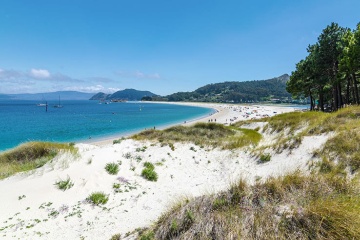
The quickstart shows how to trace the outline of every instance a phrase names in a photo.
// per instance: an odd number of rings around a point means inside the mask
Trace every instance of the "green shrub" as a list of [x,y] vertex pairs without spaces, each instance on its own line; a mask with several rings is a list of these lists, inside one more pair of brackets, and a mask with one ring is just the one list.
[[239,148],[250,144],[255,145],[261,140],[261,134],[253,130],[225,126],[221,124],[211,123],[198,123],[192,126],[176,126],[160,131],[147,130],[131,137],[136,140],[153,140],[157,139],[161,144],[162,147],[168,145],[174,151],[175,149],[173,145],[174,142],[191,142],[199,146],[204,146],[204,145],[229,149]]
[[261,154],[259,160],[261,163],[269,162],[271,160],[271,156],[268,152],[267,154]]
[[141,176],[150,181],[157,181],[158,177],[157,173],[155,172],[153,168],[144,168],[142,171]]
[[112,175],[116,175],[119,171],[119,167],[118,164],[114,163],[107,163],[105,167],[105,169],[108,173]]
[[108,197],[105,193],[101,192],[95,192],[93,193],[86,199],[96,205],[102,204],[106,204],[108,201]]
[[144,167],[152,170],[155,168],[153,164],[149,162],[145,162],[143,165]]
[[155,239],[155,237],[154,232],[150,231],[147,232],[143,233],[142,233],[140,237],[140,240],[151,240]]
[[64,143],[37,142],[28,142],[17,147],[13,149],[0,153],[0,179],[8,177],[16,173],[35,169],[41,167],[56,156],[60,151],[69,151],[74,154],[76,153],[77,149],[73,145]]
[[121,234],[117,234],[113,235],[110,239],[111,240],[121,240]]
[[65,191],[66,190],[71,188],[74,184],[71,180],[69,176],[66,180],[60,180],[54,183],[56,184],[53,185],[56,185],[58,189]]

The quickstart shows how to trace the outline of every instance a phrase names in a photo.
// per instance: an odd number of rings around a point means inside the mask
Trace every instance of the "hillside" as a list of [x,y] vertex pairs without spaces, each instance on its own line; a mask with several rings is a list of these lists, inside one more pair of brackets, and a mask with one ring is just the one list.
[[226,82],[207,85],[199,88],[192,92],[180,92],[165,96],[170,101],[187,101],[210,102],[233,102],[237,103],[242,102],[253,102],[264,101],[274,99],[288,100],[288,98],[292,96],[286,91],[286,83],[289,79],[289,75],[285,74],[282,76],[266,80],[259,80],[240,82]]
[[38,100],[36,101],[45,100],[56,100],[60,97],[62,101],[63,100],[87,100],[93,95],[92,93],[88,93],[73,91],[57,91],[57,92],[37,93],[31,94],[27,93],[23,94],[7,94],[8,98],[6,99],[19,100]]
[[112,94],[106,94],[101,92],[96,94],[89,99],[92,100],[110,100],[119,99],[133,101],[138,101],[142,99],[144,97],[150,97],[157,96],[157,95],[151,92],[147,91],[141,91],[133,89],[126,89],[124,90],[118,91]]

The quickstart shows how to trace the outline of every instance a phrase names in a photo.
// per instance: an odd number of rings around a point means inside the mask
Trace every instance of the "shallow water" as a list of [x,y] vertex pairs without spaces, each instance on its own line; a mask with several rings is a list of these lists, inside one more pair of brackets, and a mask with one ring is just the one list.
[[14,147],[24,142],[37,140],[62,142],[83,141],[90,138],[95,139],[113,135],[123,135],[142,130],[146,128],[156,128],[168,125],[180,123],[204,116],[213,112],[213,109],[189,106],[135,102],[125,102],[106,104],[100,104],[96,101],[61,101],[62,108],[54,108],[55,102],[49,102],[48,112],[45,107],[38,107],[36,101],[19,101],[0,101],[0,151]]

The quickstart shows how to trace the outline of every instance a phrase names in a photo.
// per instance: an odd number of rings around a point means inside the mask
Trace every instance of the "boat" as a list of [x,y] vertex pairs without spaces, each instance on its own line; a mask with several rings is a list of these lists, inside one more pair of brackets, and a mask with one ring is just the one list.
[[60,103],[60,95],[59,98],[59,103],[58,104],[53,106],[55,108],[62,108],[63,107]]
[[47,107],[48,103],[47,105],[47,100],[46,102],[43,96],[42,99],[42,103],[35,104],[39,107]]

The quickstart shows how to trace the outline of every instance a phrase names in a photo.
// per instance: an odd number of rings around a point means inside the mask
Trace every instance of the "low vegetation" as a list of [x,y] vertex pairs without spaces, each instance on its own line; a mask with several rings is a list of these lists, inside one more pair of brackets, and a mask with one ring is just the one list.
[[322,175],[313,174],[307,177],[299,172],[295,172],[284,177],[267,179],[264,183],[259,183],[252,186],[247,185],[245,181],[241,180],[227,191],[211,196],[204,196],[182,202],[178,204],[159,218],[154,227],[143,234],[152,234],[155,239],[357,239],[360,234],[360,204],[359,189],[351,182],[332,174]]
[[54,183],[56,184],[53,185],[57,185],[56,186],[59,190],[63,190],[64,191],[71,188],[71,186],[72,188],[74,184],[71,180],[70,177],[66,177],[68,178],[65,180],[60,180]]
[[55,157],[59,152],[64,151],[69,151],[74,154],[76,153],[76,149],[73,144],[60,143],[40,142],[28,142],[8,151],[6,151],[0,154],[0,179],[8,177],[14,174],[19,172],[23,172],[35,169],[40,167],[44,165],[49,161]]
[[119,165],[116,163],[108,163],[105,165],[105,169],[109,174],[113,175],[116,175],[119,171]]
[[150,181],[157,181],[158,177],[158,175],[155,171],[155,167],[152,163],[148,162],[145,162],[144,164],[144,168],[141,173],[141,176]]
[[147,130],[133,136],[131,137],[136,140],[157,140],[162,143],[167,143],[172,148],[174,142],[191,142],[199,146],[204,146],[221,147],[224,149],[232,149],[252,145],[257,145],[261,138],[261,134],[254,130],[237,128],[237,127],[226,126],[214,123],[198,123],[192,126],[176,126],[163,130],[155,130],[153,129]]
[[93,193],[86,199],[90,202],[96,205],[98,205],[102,204],[102,205],[107,203],[109,198],[108,197],[105,193],[101,192],[95,192]]
[[261,154],[259,158],[259,161],[262,163],[269,162],[271,160],[271,156],[268,152],[267,154]]
[[[139,234],[138,240],[150,235],[152,239],[358,239],[360,235],[360,178],[359,174],[360,164],[360,107],[351,107],[332,113],[306,112],[297,112],[279,115],[265,120],[269,124],[262,130],[267,134],[271,133],[281,137],[276,139],[284,145],[282,150],[296,148],[297,144],[290,145],[296,141],[300,142],[304,136],[312,136],[322,134],[332,134],[322,148],[313,153],[317,160],[310,167],[310,172],[305,174],[299,171],[294,172],[281,177],[272,177],[263,180],[259,179],[251,186],[245,180],[240,180],[226,191],[179,202],[171,209],[163,214],[153,226]],[[260,163],[271,160],[271,155],[263,153],[265,149],[279,147],[279,143],[271,145],[258,147]]]

